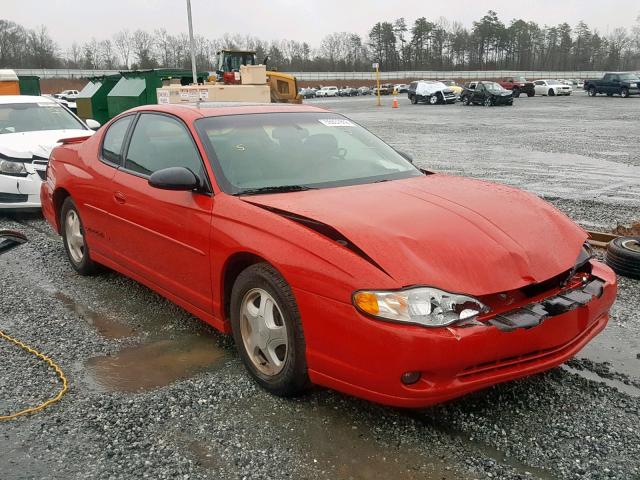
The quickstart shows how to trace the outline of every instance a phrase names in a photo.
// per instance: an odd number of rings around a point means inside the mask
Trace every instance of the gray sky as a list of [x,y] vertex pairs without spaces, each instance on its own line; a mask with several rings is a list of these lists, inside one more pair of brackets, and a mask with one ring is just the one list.
[[[636,0],[610,0],[606,2],[591,0],[534,0],[530,1],[496,0],[485,2],[466,0],[442,0],[438,1],[412,0],[363,0],[359,1],[331,0],[192,0],[195,32],[209,38],[218,37],[225,33],[249,34],[266,40],[291,39],[308,42],[316,48],[324,35],[337,31],[350,31],[366,36],[369,28],[377,21],[389,21],[403,15],[410,26],[417,17],[424,16],[431,20],[443,16],[452,21],[459,21],[468,26],[491,9],[497,11],[500,19],[507,24],[513,18],[535,21],[540,24],[554,25],[566,21],[573,26],[581,20],[603,33],[620,26],[631,27],[640,13],[640,3]],[[90,1],[64,0],[1,0],[0,18],[9,19],[30,28],[43,24],[47,26],[52,36],[64,50],[74,41],[82,42],[94,37],[98,39],[110,38],[115,32],[124,28],[153,30],[162,26],[172,33],[187,31],[185,0],[94,0]]]

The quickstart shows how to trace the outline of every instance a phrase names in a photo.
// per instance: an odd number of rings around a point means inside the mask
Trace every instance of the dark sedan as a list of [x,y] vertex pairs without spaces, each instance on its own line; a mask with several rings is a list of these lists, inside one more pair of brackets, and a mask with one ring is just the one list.
[[499,84],[495,82],[483,81],[478,82],[471,82],[466,84],[460,98],[463,105],[471,105],[475,104],[487,106],[506,105],[513,106],[513,92],[504,88]]

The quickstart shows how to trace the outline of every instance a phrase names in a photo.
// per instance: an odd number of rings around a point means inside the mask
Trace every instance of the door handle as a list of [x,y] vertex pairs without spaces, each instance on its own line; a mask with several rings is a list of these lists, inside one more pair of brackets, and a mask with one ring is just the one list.
[[118,191],[114,193],[114,199],[117,203],[121,204],[125,204],[126,202],[126,197],[124,193]]

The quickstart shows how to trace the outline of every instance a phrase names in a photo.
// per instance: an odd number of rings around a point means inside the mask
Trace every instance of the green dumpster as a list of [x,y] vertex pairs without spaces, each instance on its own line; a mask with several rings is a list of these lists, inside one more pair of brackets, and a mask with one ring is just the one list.
[[113,89],[120,79],[122,75],[116,74],[117,75],[102,76],[89,78],[89,81],[77,96],[76,101],[78,116],[84,120],[93,119],[97,121],[101,124],[105,124],[110,118],[108,111],[107,98],[108,93]]
[[[179,78],[182,85],[187,85],[192,83],[192,75],[191,71],[164,68],[166,69],[159,69],[121,72],[122,77],[107,96],[108,112],[111,118],[128,109],[143,105],[153,104],[157,104],[157,88],[163,87],[163,80]],[[207,78],[208,74],[204,73],[197,74],[198,82],[200,83]]]
[[20,94],[23,95],[32,95],[39,96],[41,95],[40,82],[40,77],[33,75],[18,75]]

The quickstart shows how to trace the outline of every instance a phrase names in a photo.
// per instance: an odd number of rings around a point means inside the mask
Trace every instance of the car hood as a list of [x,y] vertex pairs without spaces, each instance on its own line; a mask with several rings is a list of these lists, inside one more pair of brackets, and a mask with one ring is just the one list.
[[93,130],[73,129],[68,129],[64,130],[54,130],[0,134],[0,154],[14,158],[24,158],[29,160],[34,156],[40,157],[48,159],[52,149],[56,146],[61,139],[83,136],[88,136],[94,134]]
[[[534,195],[502,185],[440,174],[381,183],[280,194],[241,197],[246,201],[281,214],[287,212],[331,226],[365,254],[401,286],[424,284],[455,292],[482,295],[510,290],[549,279],[573,267],[587,237],[586,232],[553,207]],[[376,285],[369,285],[364,278],[363,288],[381,288]]]

